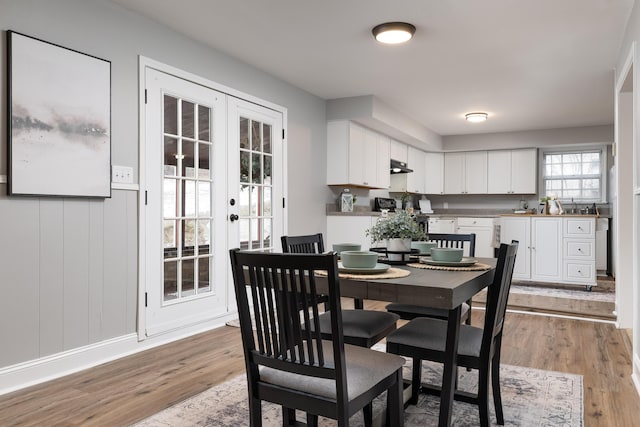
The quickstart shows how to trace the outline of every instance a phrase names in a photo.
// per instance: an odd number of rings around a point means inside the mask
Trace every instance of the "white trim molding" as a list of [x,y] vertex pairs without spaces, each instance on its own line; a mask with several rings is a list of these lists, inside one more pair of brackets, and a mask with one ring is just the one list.
[[237,313],[230,313],[212,320],[141,341],[138,341],[138,333],[132,333],[93,344],[58,353],[33,360],[6,367],[0,369],[0,395],[8,393],[84,370],[108,362],[162,345],[223,326],[229,321],[237,317]]
[[112,182],[111,184],[111,188],[117,190],[135,191],[139,191],[139,186],[138,184],[124,183],[116,183]]
[[633,354],[633,359],[632,380],[638,394],[640,397],[640,356],[637,354]]

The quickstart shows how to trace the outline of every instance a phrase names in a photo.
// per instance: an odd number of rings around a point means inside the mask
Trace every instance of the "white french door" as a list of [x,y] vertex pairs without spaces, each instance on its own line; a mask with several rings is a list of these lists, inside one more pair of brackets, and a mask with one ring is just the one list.
[[143,217],[145,222],[143,238],[145,297],[144,335],[149,336],[210,320],[236,310],[232,279],[230,275],[228,249],[236,247],[255,250],[269,250],[276,246],[283,231],[283,120],[282,113],[147,67],[145,73],[146,100],[145,111],[144,181],[146,194]]

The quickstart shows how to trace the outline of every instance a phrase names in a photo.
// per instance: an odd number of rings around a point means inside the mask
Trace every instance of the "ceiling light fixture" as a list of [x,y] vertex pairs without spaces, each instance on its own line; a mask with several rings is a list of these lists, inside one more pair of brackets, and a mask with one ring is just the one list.
[[415,26],[411,24],[403,22],[390,22],[377,25],[372,30],[372,32],[377,41],[386,44],[397,44],[409,41],[413,36],[416,30]]
[[478,123],[486,121],[488,117],[488,114],[484,112],[474,112],[470,113],[464,114],[467,121],[474,123]]

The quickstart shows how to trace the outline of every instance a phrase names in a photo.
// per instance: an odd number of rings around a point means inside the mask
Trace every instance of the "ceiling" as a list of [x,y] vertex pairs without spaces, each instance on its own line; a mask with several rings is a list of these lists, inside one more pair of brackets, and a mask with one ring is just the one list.
[[[448,135],[542,129],[609,124],[613,123],[614,68],[634,0],[395,0],[267,0],[251,1],[209,0],[113,0],[187,36],[228,54],[324,99],[372,95],[440,135]],[[404,45],[388,46],[377,43],[370,34],[374,25],[391,21],[407,21],[418,27],[414,39]],[[480,125],[466,122],[463,114],[473,111],[487,111],[490,119]]]

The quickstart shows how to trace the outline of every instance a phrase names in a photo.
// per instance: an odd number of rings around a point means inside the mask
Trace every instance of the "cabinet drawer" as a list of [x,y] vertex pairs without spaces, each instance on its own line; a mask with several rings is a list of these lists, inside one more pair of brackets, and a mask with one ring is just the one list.
[[489,218],[467,217],[458,217],[458,226],[481,227],[493,227],[494,223],[494,218]]
[[595,241],[588,239],[577,239],[573,240],[569,239],[564,239],[564,257],[571,259],[582,259],[591,261],[595,259]]
[[564,237],[574,237],[591,238],[595,238],[595,218],[564,218]]
[[578,262],[570,261],[564,263],[564,280],[574,282],[595,283],[595,262]]

